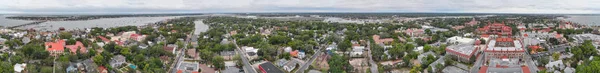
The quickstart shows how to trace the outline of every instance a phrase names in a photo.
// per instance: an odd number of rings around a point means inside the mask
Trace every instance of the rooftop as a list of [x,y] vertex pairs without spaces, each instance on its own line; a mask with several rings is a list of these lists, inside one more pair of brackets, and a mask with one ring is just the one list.
[[264,72],[269,73],[284,73],[284,72],[275,66],[270,62],[265,62],[267,63],[260,64],[259,69],[264,73]]
[[455,52],[459,53],[463,55],[472,55],[474,52],[475,51],[477,50],[475,46],[476,45],[466,44],[459,44],[457,45],[451,45],[446,48],[447,51],[451,52]]
[[495,40],[491,40],[487,45],[487,46],[486,50],[489,51],[524,51],[523,47],[520,41],[511,39],[512,38],[499,38]]

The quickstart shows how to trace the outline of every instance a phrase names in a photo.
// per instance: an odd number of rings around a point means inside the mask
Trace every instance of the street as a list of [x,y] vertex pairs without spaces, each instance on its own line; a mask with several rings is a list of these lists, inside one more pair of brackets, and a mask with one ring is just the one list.
[[[371,71],[370,69],[371,73],[379,73],[377,68],[378,68],[377,64],[373,59],[371,53],[371,52],[370,50],[367,54],[367,55],[369,58],[369,62],[371,66],[370,67]],[[367,44],[367,49],[370,49],[370,44]]]
[[321,56],[321,51],[317,50],[315,54],[311,57],[311,59],[299,68],[298,69],[297,71],[296,69],[296,73],[304,73],[304,71],[315,61],[313,60],[317,60],[316,59],[320,54]]
[[257,73],[257,71],[255,71],[255,70],[249,62],[248,60],[249,60],[247,57],[247,55],[244,50],[239,47],[236,42],[236,40],[233,41],[233,42],[235,45],[237,49],[236,49],[239,54],[243,54],[241,56],[243,63],[244,64],[243,69],[245,73]]

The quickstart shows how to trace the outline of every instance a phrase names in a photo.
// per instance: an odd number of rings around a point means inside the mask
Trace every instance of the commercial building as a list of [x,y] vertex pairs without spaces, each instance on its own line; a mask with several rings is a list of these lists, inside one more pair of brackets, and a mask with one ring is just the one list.
[[459,61],[463,62],[467,62],[471,61],[471,57],[475,55],[476,55],[477,52],[479,48],[478,46],[471,44],[459,44],[457,45],[451,45],[447,47],[446,48],[446,55],[457,59]]
[[492,58],[497,58],[495,59],[504,58],[519,58],[519,59],[523,58],[523,54],[525,53],[525,50],[523,46],[522,45],[521,41],[510,38],[497,38],[494,40],[492,40],[488,42],[486,46],[483,50],[485,55],[485,59],[486,61]]
[[260,73],[285,73],[283,71],[278,68],[270,62],[267,62],[259,65]]

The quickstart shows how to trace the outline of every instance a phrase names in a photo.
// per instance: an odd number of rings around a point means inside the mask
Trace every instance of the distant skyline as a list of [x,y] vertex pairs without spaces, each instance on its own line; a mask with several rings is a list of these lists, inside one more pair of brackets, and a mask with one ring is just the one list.
[[307,12],[321,13],[326,12],[374,12],[397,13],[418,13],[422,12],[431,13],[514,13],[537,14],[600,14],[600,0],[0,0],[0,14],[128,14],[133,13],[137,14],[154,13],[263,13],[276,12],[280,13]]

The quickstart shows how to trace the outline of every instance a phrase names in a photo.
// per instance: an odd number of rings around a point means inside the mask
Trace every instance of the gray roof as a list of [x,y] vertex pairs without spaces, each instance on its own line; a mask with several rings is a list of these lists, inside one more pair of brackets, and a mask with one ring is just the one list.
[[521,67],[517,67],[503,68],[497,68],[489,67],[487,70],[488,73],[490,72],[495,73],[522,73],[522,68]]

